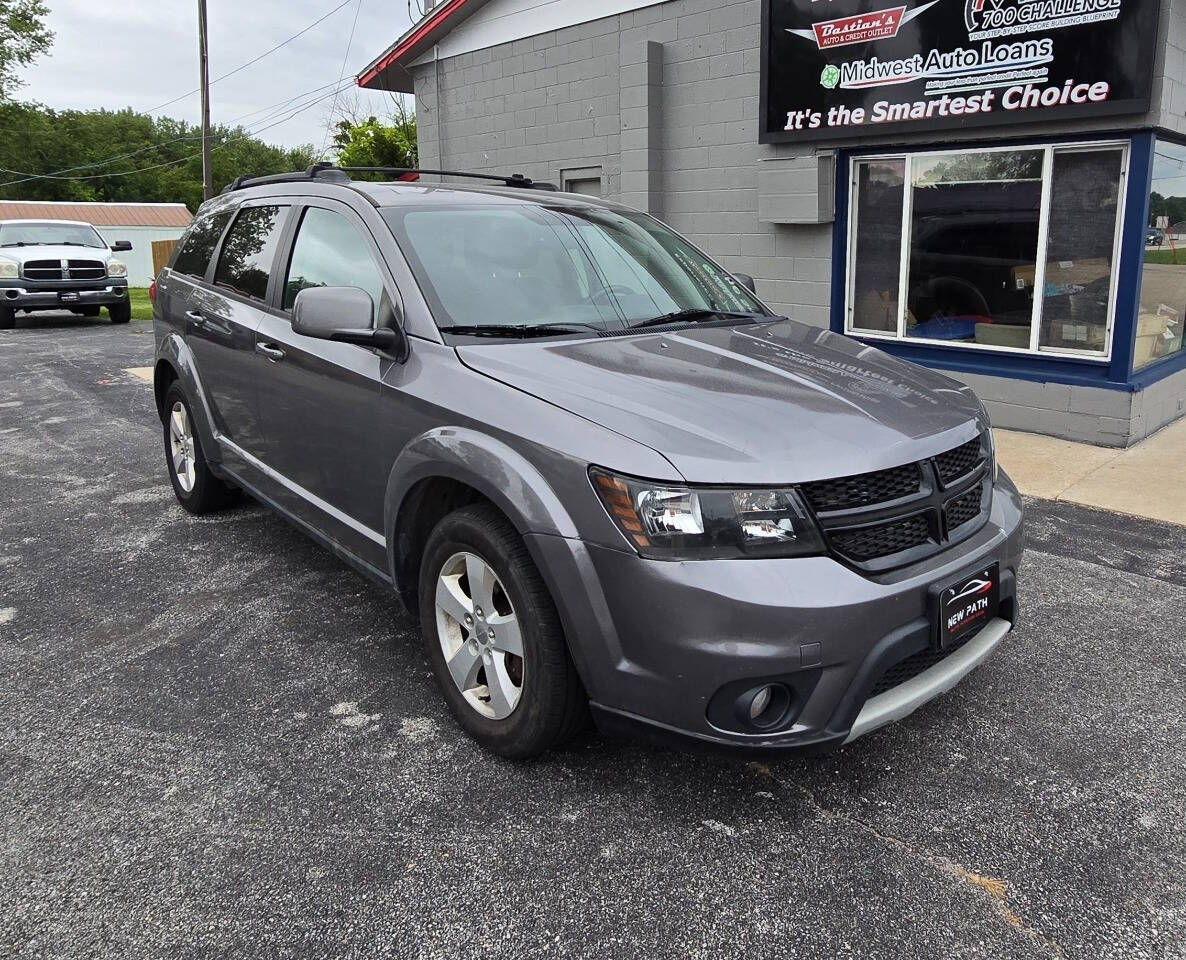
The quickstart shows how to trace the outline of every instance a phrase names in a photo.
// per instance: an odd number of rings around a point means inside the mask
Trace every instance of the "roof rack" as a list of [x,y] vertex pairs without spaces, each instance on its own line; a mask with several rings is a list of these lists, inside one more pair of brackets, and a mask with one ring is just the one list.
[[318,180],[340,183],[351,183],[350,173],[369,173],[390,174],[399,179],[415,179],[422,175],[488,180],[500,182],[509,187],[549,191],[557,191],[558,187],[550,182],[534,181],[519,172],[509,176],[494,174],[412,168],[352,166],[340,167],[327,163],[316,163],[301,171],[268,175],[243,175],[236,178],[223,189],[224,194],[248,187],[266,184]]

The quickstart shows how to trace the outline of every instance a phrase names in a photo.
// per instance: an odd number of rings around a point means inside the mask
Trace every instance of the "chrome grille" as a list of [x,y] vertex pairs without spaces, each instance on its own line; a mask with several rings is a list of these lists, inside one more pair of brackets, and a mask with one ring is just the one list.
[[29,260],[22,269],[25,279],[47,281],[73,280],[80,281],[104,279],[106,275],[106,265],[103,261],[74,259],[66,260]]

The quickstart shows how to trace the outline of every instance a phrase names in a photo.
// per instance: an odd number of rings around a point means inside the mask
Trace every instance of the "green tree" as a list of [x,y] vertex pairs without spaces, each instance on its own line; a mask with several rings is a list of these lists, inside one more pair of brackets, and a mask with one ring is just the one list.
[[22,85],[16,73],[18,69],[28,65],[50,48],[54,34],[43,24],[49,10],[41,0],[0,0],[0,102],[9,99],[13,90]]
[[338,163],[343,166],[417,167],[418,160],[416,117],[406,107],[402,99],[397,99],[391,118],[386,123],[371,115],[362,120],[344,119],[337,122],[332,142]]
[[[195,211],[202,201],[200,129],[183,121],[149,116],[129,110],[56,111],[34,103],[0,102],[0,199],[161,202],[183,202]],[[315,151],[311,144],[290,149],[266,144],[244,129],[219,126],[212,129],[214,182],[217,190],[239,175],[280,173],[303,168],[313,162]]]

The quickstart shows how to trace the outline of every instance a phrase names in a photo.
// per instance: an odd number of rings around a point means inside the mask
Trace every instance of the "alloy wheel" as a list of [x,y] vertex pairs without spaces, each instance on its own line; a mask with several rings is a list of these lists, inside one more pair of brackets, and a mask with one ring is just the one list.
[[522,695],[524,672],[523,641],[519,621],[505,589],[492,568],[480,557],[470,552],[461,552],[449,557],[438,575],[435,600],[438,637],[450,677],[469,705],[482,716],[502,721],[514,711]]
[[178,401],[173,404],[170,414],[170,425],[169,430],[172,464],[179,484],[184,492],[188,494],[192,492],[196,481],[195,443],[187,411],[184,405]]

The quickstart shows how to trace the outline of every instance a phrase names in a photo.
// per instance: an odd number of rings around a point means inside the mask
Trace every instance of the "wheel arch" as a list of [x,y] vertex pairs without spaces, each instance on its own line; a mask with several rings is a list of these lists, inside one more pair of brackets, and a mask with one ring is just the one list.
[[221,460],[221,451],[216,439],[214,428],[214,420],[201,384],[192,352],[181,337],[175,333],[171,333],[162,342],[157,350],[153,382],[154,398],[158,413],[163,423],[165,395],[174,382],[180,382],[190,402],[191,414],[208,463],[219,464]]
[[[397,457],[388,482],[384,516],[390,574],[406,608],[415,613],[420,563],[427,538],[438,521],[451,511],[475,502],[488,502],[502,513],[521,536],[535,532],[575,538],[577,527],[549,483],[527,459],[502,441],[476,431],[458,428],[438,428],[417,438]],[[542,565],[527,541],[538,567]]]

